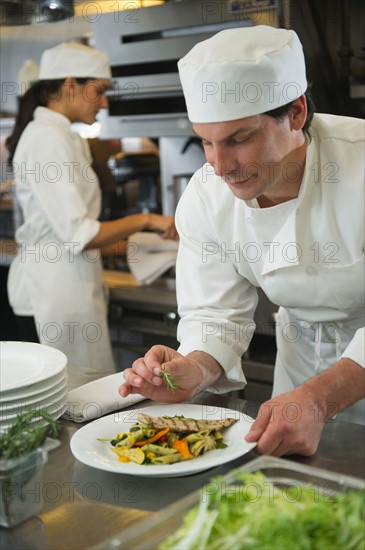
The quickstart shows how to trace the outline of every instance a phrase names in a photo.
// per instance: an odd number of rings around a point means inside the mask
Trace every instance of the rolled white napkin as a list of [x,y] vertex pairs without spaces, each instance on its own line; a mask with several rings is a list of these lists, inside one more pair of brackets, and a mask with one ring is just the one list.
[[131,395],[126,398],[121,397],[118,392],[118,388],[124,381],[124,376],[122,371],[111,375],[106,376],[88,383],[70,391],[67,398],[66,407],[63,417],[68,420],[76,422],[82,422],[95,419],[132,405],[146,399],[143,395],[135,394]]
[[128,239],[127,261],[129,269],[140,284],[147,285],[153,282],[169,269],[175,266],[179,243],[177,241],[162,239],[157,233],[141,232],[132,234]]

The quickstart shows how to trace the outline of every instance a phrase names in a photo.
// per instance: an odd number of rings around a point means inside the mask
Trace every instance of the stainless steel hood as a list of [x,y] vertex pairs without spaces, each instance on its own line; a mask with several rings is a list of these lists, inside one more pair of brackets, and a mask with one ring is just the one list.
[[107,52],[110,57],[114,82],[114,90],[109,93],[109,110],[101,114],[102,138],[110,138],[148,136],[152,137],[169,136],[192,136],[191,126],[188,120],[185,103],[178,74],[177,61],[182,57],[197,43],[226,28],[252,25],[258,21],[258,15],[266,14],[266,23],[276,26],[277,0],[263,0],[244,2],[193,0],[186,0],[182,2],[168,2],[159,6],[105,14],[93,25],[93,33],[96,47]]

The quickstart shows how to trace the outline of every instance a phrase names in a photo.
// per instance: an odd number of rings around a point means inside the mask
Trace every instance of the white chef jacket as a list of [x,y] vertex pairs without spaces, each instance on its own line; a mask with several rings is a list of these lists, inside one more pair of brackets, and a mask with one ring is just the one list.
[[[212,167],[207,163],[194,174],[178,205],[175,221],[181,238],[177,263],[177,295],[181,320],[178,327],[179,351],[184,354],[199,349],[213,356],[223,367],[225,374],[210,391],[226,391],[244,387],[246,381],[241,367],[241,357],[248,347],[255,328],[253,317],[258,300],[256,288],[261,287],[271,302],[279,307],[276,330],[278,352],[275,368],[273,396],[288,391],[335,363],[341,356],[351,358],[364,367],[364,122],[354,118],[315,114],[312,125],[312,139],[307,148],[305,171],[298,198],[262,210],[256,200],[244,201],[236,198],[221,178],[214,175]],[[364,423],[365,399],[338,415],[339,419]]]
[[91,166],[92,160],[86,141],[71,129],[71,123],[66,117],[45,107],[37,107],[33,119],[25,129],[17,146],[13,163],[17,198],[23,213],[24,223],[16,232],[18,253],[10,268],[8,283],[8,291],[10,304],[17,315],[34,316],[40,342],[58,349],[65,353],[68,359],[69,388],[72,388],[115,371],[108,331],[106,302],[102,282],[102,264],[99,250],[83,250],[85,245],[98,233],[100,224],[98,220],[101,208],[101,194],[98,179]]

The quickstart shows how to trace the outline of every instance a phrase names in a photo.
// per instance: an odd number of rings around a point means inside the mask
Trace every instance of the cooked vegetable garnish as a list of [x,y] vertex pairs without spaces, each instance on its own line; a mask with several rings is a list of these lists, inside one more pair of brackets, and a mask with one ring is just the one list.
[[279,486],[274,484],[260,472],[250,474],[237,471],[233,473],[236,481],[232,486],[221,477],[213,478],[210,484],[202,490],[201,502],[187,513],[182,527],[160,545],[160,550],[182,549],[227,550],[255,549],[260,550],[357,550],[365,549],[365,490],[336,493],[323,493],[317,487],[295,484]]
[[158,432],[147,440],[148,441],[139,441],[134,444],[137,446],[142,446],[148,442],[149,443],[153,443],[159,440],[164,436],[167,434],[170,429],[170,428],[168,425],[167,427]]
[[189,448],[188,443],[186,438],[183,438],[183,439],[175,441],[174,445],[173,443],[173,448],[177,450],[183,457],[184,459],[188,459],[191,457]]
[[99,441],[108,441],[121,462],[131,461],[140,464],[169,464],[195,458],[213,449],[221,449],[226,447],[220,430],[231,426],[238,419],[210,420],[204,420],[185,418],[181,416],[171,417],[153,417],[141,413],[137,415],[138,423],[132,425],[128,433],[118,433],[116,437],[112,439],[99,438]]
[[132,461],[138,464],[142,464],[144,462],[145,458],[144,452],[141,449],[137,448],[125,449],[121,449],[115,448],[114,451],[118,454],[120,462],[127,462]]

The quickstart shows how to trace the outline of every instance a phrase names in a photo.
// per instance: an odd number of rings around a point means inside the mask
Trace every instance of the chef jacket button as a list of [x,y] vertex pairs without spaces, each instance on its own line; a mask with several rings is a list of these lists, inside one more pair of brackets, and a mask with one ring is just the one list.
[[309,265],[306,269],[306,273],[311,276],[315,276],[319,273],[318,272],[314,267],[310,266]]

